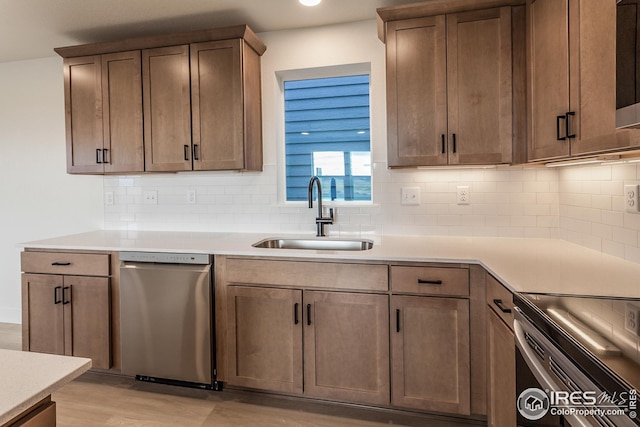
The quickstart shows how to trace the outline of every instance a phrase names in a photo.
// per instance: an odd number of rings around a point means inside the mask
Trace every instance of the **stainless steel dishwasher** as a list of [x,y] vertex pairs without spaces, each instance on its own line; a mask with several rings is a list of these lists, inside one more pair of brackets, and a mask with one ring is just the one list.
[[218,390],[219,386],[215,380],[213,327],[212,256],[203,254],[156,253],[152,252],[120,252],[120,323],[122,374],[135,375],[138,380],[169,383]]

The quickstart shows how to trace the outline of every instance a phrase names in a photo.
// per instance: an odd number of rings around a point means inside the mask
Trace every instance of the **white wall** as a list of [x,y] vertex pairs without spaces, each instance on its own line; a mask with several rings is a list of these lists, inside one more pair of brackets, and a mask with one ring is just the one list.
[[624,209],[623,189],[625,184],[640,184],[640,166],[636,163],[590,166],[577,166],[569,168],[563,168],[559,171],[560,185],[559,211],[560,217],[560,234],[562,238],[593,249],[635,262],[640,264],[640,213],[626,213]]
[[20,264],[18,243],[31,240],[99,228],[103,226],[102,177],[72,176],[66,174],[62,62],[59,57],[27,61],[0,63],[0,288],[0,322],[20,323]]

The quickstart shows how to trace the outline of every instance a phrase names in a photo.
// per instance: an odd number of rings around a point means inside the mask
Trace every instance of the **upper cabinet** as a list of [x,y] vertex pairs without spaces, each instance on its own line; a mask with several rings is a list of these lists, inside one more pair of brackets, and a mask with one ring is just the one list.
[[[524,68],[513,45],[523,38],[513,35],[522,32],[522,22],[512,22],[512,14],[516,20],[524,19],[524,14],[515,12],[508,1],[462,2],[441,2],[423,3],[406,7],[377,9],[381,23],[379,36],[386,43],[388,160],[389,167],[490,164],[511,163],[513,159],[513,140],[518,138],[518,131],[514,127],[518,120],[514,95],[518,82],[524,80]],[[508,6],[486,8],[502,3]]]
[[262,137],[260,59],[266,47],[246,25],[226,28],[55,49],[64,59],[68,173],[99,173],[175,172],[189,170],[262,170]]
[[107,54],[64,59],[64,72],[67,140],[67,169],[69,173],[114,173],[144,170],[142,127],[142,93],[140,59],[140,51]]
[[621,148],[621,140],[615,137],[616,77],[616,1],[554,0],[527,0],[527,53],[529,66],[528,87],[528,161],[547,160],[606,151]]

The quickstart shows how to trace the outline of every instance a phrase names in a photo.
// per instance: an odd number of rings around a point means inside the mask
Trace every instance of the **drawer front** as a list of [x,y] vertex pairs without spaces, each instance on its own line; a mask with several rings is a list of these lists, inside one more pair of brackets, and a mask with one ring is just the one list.
[[510,328],[513,328],[514,315],[513,310],[514,307],[512,293],[501,284],[491,275],[487,274],[487,290],[486,294],[487,298],[487,303]]
[[438,295],[469,296],[469,270],[465,268],[414,267],[398,266],[391,266],[391,288],[393,292],[412,293],[419,294]]
[[110,254],[89,254],[58,252],[21,252],[21,259],[22,271],[28,273],[58,274],[69,275],[102,276],[110,276]]
[[346,289],[374,291],[388,291],[388,267],[384,265],[367,264],[327,263],[269,260],[239,259],[231,258],[226,261],[226,277],[228,283],[288,286],[302,288]]

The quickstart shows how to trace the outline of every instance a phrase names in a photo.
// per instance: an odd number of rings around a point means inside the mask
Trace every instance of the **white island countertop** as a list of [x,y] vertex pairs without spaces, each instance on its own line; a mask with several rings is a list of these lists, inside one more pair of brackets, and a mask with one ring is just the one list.
[[91,368],[91,360],[86,358],[53,355],[39,353],[0,349],[0,426],[19,415],[63,385],[69,382]]
[[311,236],[295,236],[280,234],[185,232],[101,230],[26,243],[20,245],[27,248],[82,250],[186,252],[226,255],[384,261],[444,262],[478,264],[482,266],[513,291],[635,298],[640,298],[640,264],[635,263],[589,249],[563,240],[532,238],[388,236],[362,236],[374,241],[374,248],[364,251],[341,251],[274,249],[254,248],[252,244],[266,238],[290,238],[294,237],[315,238]]

